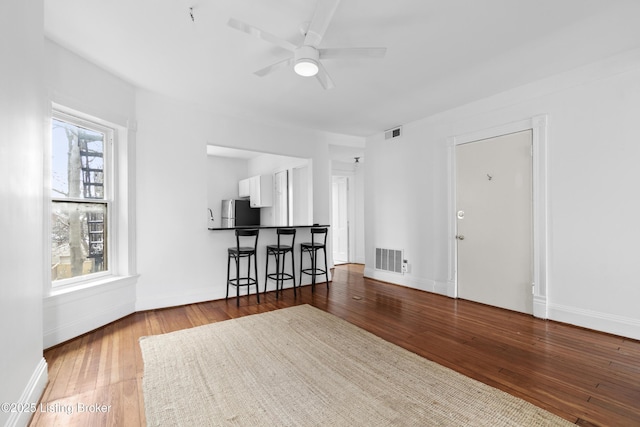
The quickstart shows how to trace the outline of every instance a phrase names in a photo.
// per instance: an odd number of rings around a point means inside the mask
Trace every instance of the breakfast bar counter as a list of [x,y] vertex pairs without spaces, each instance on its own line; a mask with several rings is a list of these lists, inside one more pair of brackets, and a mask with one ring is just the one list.
[[325,225],[313,224],[315,225],[303,225],[281,226],[248,226],[226,227],[209,227],[208,230],[215,231],[225,230],[246,229],[267,229],[290,228],[309,228],[316,227],[327,228],[331,226]]
[[[217,266],[213,283],[218,287],[218,292],[222,291],[226,286],[227,248],[236,246],[235,233],[219,233],[217,232],[241,229],[259,229],[257,248],[258,281],[260,292],[264,291],[265,285],[266,249],[267,245],[275,245],[277,241],[276,229],[281,228],[292,228],[296,229],[295,243],[294,248],[296,285],[300,284],[300,243],[311,242],[311,229],[317,227],[329,229],[329,225],[315,224],[313,225],[273,226],[249,226],[227,227],[209,227],[208,230],[213,232],[210,237],[214,259],[213,263]],[[330,269],[333,265],[333,260],[331,254],[331,241],[330,237],[327,241],[327,263]],[[307,285],[311,283],[311,277],[303,274],[302,285]],[[267,291],[275,290],[275,281],[269,280],[267,284]],[[269,263],[270,274],[275,271],[275,263]],[[309,257],[304,257],[305,268],[309,268]],[[241,295],[246,295],[246,288],[241,288]],[[251,286],[251,293],[255,293],[255,288]],[[287,283],[286,287],[291,287],[291,283]],[[323,262],[321,254],[319,262]],[[287,257],[287,265],[289,265],[289,257]],[[331,274],[329,270],[329,280],[331,280]]]

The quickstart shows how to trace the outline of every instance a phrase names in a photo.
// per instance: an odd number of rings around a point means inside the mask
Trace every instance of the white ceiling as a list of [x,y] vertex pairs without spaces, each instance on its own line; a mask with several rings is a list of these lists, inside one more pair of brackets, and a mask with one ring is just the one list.
[[[291,69],[283,69],[265,77],[254,76],[253,72],[288,56],[287,51],[226,26],[231,16],[297,44],[303,39],[298,27],[313,16],[316,0],[46,0],[45,5],[45,35],[51,39],[139,87],[200,104],[214,111],[240,117],[352,135],[366,136],[535,80],[610,56],[640,46],[640,0],[342,0],[320,47],[388,47],[385,59],[349,60],[328,59],[323,63],[337,85],[326,92],[315,79],[297,76]],[[195,21],[188,15],[191,6]]]

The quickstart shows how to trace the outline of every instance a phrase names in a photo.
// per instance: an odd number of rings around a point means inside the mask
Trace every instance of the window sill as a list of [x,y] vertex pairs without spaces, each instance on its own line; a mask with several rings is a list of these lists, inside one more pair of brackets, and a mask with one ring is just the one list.
[[97,292],[109,290],[120,287],[123,287],[136,284],[139,275],[118,276],[108,276],[71,285],[63,286],[56,288],[50,287],[44,298],[55,298],[63,296],[87,292]]

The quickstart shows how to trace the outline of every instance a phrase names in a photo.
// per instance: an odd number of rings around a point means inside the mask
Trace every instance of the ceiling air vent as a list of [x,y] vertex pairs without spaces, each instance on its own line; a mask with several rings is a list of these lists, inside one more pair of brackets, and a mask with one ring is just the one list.
[[385,131],[385,138],[386,140],[400,137],[402,134],[402,126],[398,126],[398,127],[391,129]]

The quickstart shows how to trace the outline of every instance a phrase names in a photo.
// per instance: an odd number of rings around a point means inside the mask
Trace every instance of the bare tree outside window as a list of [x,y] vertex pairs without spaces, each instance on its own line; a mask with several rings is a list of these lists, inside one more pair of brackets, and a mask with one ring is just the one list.
[[55,117],[52,122],[51,195],[52,200],[51,237],[52,281],[78,277],[107,270],[107,217],[108,201],[105,197],[105,162],[107,138],[105,132],[91,129]]

